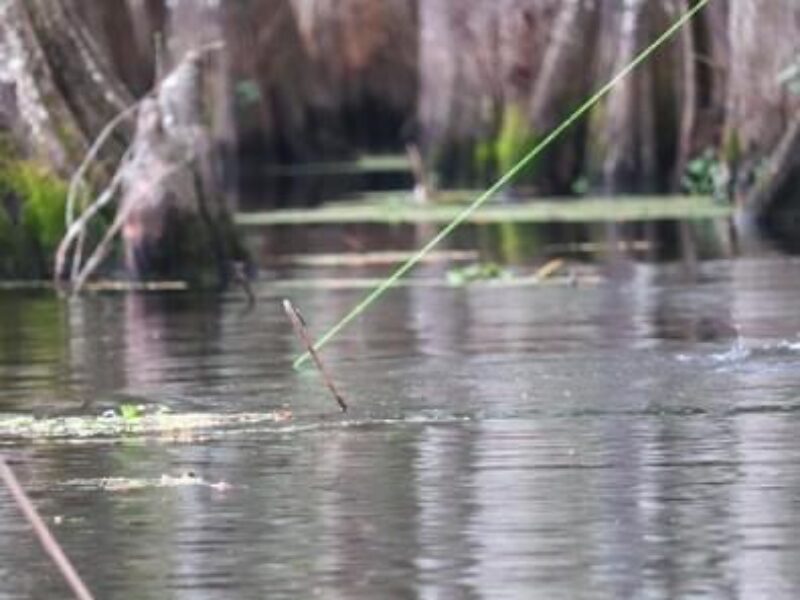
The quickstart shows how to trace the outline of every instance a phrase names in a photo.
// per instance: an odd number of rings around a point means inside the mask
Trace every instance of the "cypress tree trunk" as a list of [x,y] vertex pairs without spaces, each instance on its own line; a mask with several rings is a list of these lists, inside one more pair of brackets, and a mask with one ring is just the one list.
[[[113,69],[97,46],[80,16],[75,0],[1,0],[0,7],[0,68],[6,71],[0,75],[11,87],[10,93],[18,110],[29,151],[66,175],[78,165],[93,139],[108,121],[132,102],[131,96],[113,73]],[[112,139],[106,155],[110,161],[120,157],[127,138],[124,132]]]
[[[642,78],[642,73],[636,73],[634,77],[627,78],[618,84],[610,93],[604,107],[604,122],[597,132],[601,139],[601,144],[605,151],[602,159],[601,174],[604,189],[611,193],[630,187],[636,176],[635,158],[637,154],[634,135],[636,124],[636,98],[637,80]],[[621,12],[615,20],[618,24],[618,28],[614,35],[608,38],[616,42],[616,46],[613,50],[613,65],[612,72],[618,72],[631,61],[637,51],[638,41],[645,36],[640,35],[644,5],[643,0],[624,0]]]
[[[227,271],[231,260],[241,258],[213,164],[214,155],[203,108],[206,81],[202,75],[215,63],[208,53],[192,54],[194,49],[219,37],[218,17],[213,8],[184,0],[170,3],[163,25],[168,36],[163,44],[177,69],[162,83],[154,97],[142,103],[137,126],[130,122],[116,129],[100,149],[89,176],[95,190],[103,190],[110,180],[109,195],[119,195],[119,209],[106,236],[84,264],[79,250],[91,213],[73,222],[59,252],[59,267],[65,267],[72,256],[74,282],[81,286],[109,252],[114,233],[121,231],[129,275],[143,279],[170,277],[206,283]],[[17,107],[29,154],[50,165],[66,177],[76,169],[99,134],[115,117],[135,104],[125,80],[141,85],[148,75],[133,68],[119,51],[126,43],[135,46],[134,34],[155,3],[124,3],[116,3],[113,15],[105,2],[88,3],[78,0],[0,0],[0,63],[7,71],[0,78],[11,83],[12,104]],[[141,39],[137,60],[151,52]],[[138,37],[156,39],[156,32],[138,32]]]
[[731,4],[728,25],[731,51],[729,89],[727,109],[725,156],[735,174],[734,193],[740,205],[759,214],[775,203],[796,203],[800,198],[795,185],[800,179],[800,98],[781,78],[781,73],[800,62],[800,4],[791,0],[777,0],[767,3],[750,0],[739,0]]

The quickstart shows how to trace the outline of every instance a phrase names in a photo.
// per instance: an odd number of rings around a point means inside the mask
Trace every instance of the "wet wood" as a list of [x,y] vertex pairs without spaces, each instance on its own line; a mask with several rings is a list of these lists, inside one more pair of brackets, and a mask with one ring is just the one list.
[[15,502],[33,529],[42,546],[52,560],[78,600],[92,600],[93,597],[68,558],[40,515],[17,479],[13,471],[7,463],[6,458],[0,455],[0,476],[11,494]]
[[289,300],[285,299],[283,302],[284,309],[292,325],[295,332],[309,354],[321,375],[326,386],[334,397],[342,412],[347,412],[348,406],[342,395],[338,391],[330,375],[326,369],[318,353],[314,347],[314,343],[308,332],[306,324],[302,316]]

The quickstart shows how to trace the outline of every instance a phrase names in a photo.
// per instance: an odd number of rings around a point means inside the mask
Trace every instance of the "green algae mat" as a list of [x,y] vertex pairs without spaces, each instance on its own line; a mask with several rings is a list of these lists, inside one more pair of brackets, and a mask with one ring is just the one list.
[[[608,198],[592,198],[576,200],[537,199],[509,202],[494,202],[477,209],[466,221],[476,224],[495,223],[601,222],[673,220],[703,220],[727,218],[734,214],[731,206],[703,196],[628,196]],[[238,213],[235,218],[237,224],[243,226],[305,225],[369,223],[385,224],[420,223],[443,224],[451,222],[465,207],[464,201],[471,199],[476,192],[455,191],[446,193],[439,200],[425,204],[415,203],[410,194],[372,194],[359,201],[346,201],[329,203],[317,208]]]
[[292,416],[290,411],[282,409],[260,413],[183,413],[161,412],[146,414],[135,410],[118,412],[112,411],[96,416],[70,416],[39,418],[27,415],[6,415],[0,418],[0,438],[35,440],[80,440],[137,437],[152,437],[182,439],[208,432],[290,421]]

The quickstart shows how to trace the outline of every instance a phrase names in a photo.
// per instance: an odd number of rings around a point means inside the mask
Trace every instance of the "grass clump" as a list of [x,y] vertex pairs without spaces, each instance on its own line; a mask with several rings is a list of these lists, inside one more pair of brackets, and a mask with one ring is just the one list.
[[51,270],[51,257],[65,230],[64,217],[68,186],[60,177],[36,162],[14,158],[13,153],[7,144],[0,144],[0,277],[38,278],[47,276]]

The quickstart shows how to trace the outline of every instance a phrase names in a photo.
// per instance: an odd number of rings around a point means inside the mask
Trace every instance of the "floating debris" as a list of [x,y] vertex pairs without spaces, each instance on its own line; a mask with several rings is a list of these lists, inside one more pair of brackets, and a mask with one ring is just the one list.
[[138,406],[125,408],[124,412],[108,411],[99,416],[73,416],[41,418],[26,415],[10,416],[0,419],[0,436],[11,438],[38,439],[68,439],[113,438],[134,436],[183,437],[214,430],[227,429],[258,424],[286,422],[292,418],[291,410],[282,409],[260,413],[175,413],[167,412],[145,413]]
[[548,278],[565,266],[566,263],[564,259],[560,258],[554,258],[547,262],[536,271],[534,277],[539,280],[544,280]]
[[234,486],[224,481],[211,482],[191,471],[190,471],[177,476],[163,474],[159,477],[150,479],[146,478],[111,477],[80,479],[74,479],[64,482],[65,486],[94,489],[98,489],[110,492],[126,492],[152,488],[203,487],[222,492],[230,489]]

